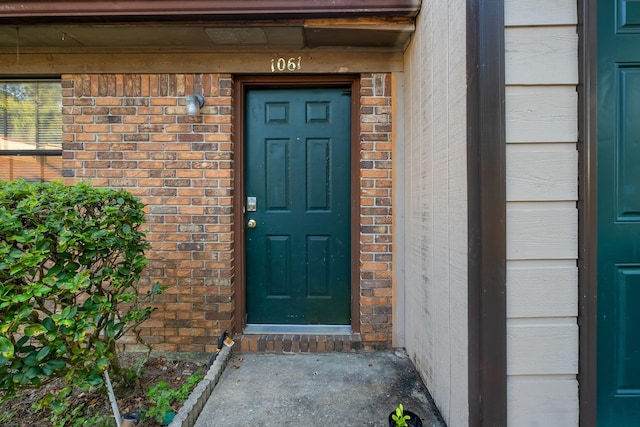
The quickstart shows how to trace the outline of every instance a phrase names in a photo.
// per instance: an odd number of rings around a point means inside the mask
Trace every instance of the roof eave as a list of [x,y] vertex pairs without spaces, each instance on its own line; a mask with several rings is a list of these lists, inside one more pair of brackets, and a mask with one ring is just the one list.
[[163,20],[180,20],[197,18],[220,19],[271,19],[275,17],[302,18],[332,17],[349,15],[354,16],[399,16],[412,17],[418,14],[421,0],[248,0],[239,1],[219,0],[198,0],[186,1],[164,0],[131,0],[109,1],[85,0],[57,1],[25,0],[21,1],[4,1],[0,3],[0,20],[5,21],[15,20],[21,22],[48,22],[56,20],[86,20],[119,21],[156,19]]

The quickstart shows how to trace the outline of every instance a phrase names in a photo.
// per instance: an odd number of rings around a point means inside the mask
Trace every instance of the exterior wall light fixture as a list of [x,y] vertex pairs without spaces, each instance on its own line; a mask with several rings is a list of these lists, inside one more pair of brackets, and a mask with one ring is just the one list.
[[205,101],[203,96],[199,94],[193,94],[186,97],[186,101],[187,111],[188,115],[193,116],[198,115],[201,108],[205,105]]

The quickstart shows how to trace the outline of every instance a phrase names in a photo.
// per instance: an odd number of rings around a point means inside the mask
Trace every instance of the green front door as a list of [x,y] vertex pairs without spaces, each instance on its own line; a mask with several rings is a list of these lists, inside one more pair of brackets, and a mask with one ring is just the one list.
[[254,89],[247,92],[246,102],[245,133],[246,256],[247,324],[350,325],[350,203],[351,99],[349,91],[341,88],[301,89]]
[[636,0],[599,0],[598,7],[598,151],[598,338],[598,399],[597,410],[599,427],[640,427],[640,2]]

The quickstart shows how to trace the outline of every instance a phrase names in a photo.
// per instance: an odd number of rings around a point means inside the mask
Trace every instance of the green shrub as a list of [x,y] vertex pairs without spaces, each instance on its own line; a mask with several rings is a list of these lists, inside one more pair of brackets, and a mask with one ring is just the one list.
[[[68,386],[87,387],[101,385],[103,370],[109,368],[112,377],[117,377],[121,371],[116,352],[116,342],[126,333],[135,332],[140,324],[149,317],[153,309],[140,305],[153,294],[161,291],[156,284],[144,296],[138,293],[138,284],[141,273],[147,264],[144,252],[148,247],[142,227],[144,220],[143,204],[125,191],[93,188],[84,182],[73,187],[57,183],[27,183],[23,181],[0,182],[0,398],[12,395],[20,388],[37,387],[53,379],[65,376]],[[52,403],[57,399],[50,395],[42,404]]]

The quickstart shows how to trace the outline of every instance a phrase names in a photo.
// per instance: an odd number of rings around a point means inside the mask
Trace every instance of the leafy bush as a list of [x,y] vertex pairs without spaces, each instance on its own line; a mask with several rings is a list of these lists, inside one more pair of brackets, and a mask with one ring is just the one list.
[[[142,227],[144,220],[143,205],[127,192],[108,189],[98,189],[82,183],[72,187],[57,183],[27,183],[23,181],[0,182],[0,397],[12,395],[20,388],[37,387],[53,379],[64,376],[70,386],[90,387],[102,384],[102,371],[109,368],[113,378],[121,372],[116,352],[116,343],[124,334],[137,331],[137,327],[150,316],[153,309],[140,305],[153,294],[161,291],[156,284],[145,296],[138,293],[138,284],[141,273],[148,263],[143,253],[148,247]],[[57,401],[70,394],[68,388],[59,394]],[[56,398],[50,395],[43,404],[55,403]]]

